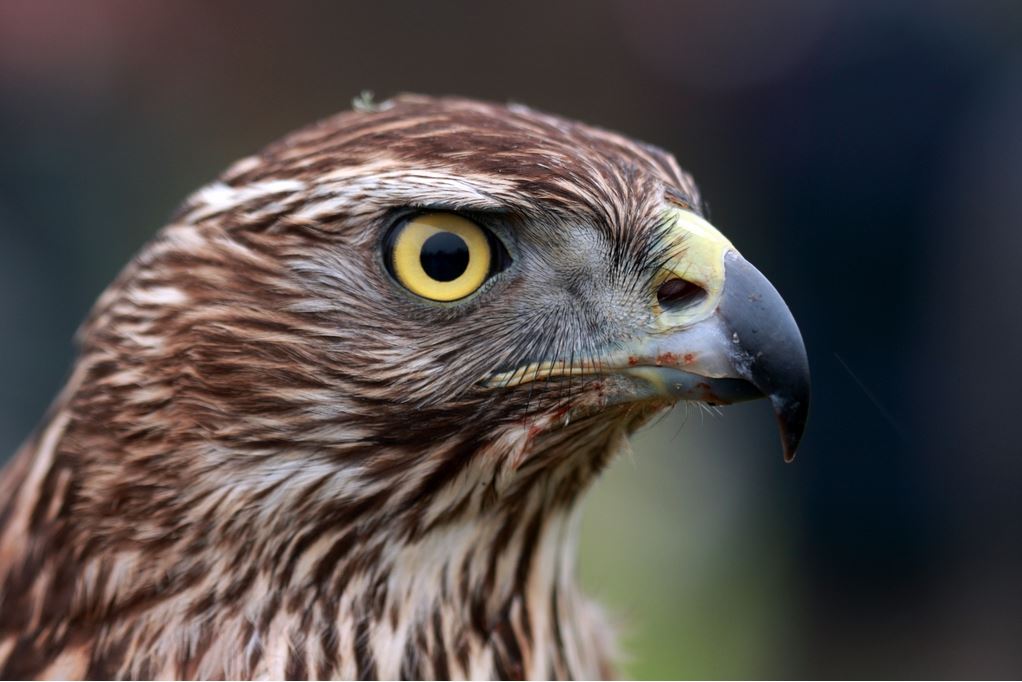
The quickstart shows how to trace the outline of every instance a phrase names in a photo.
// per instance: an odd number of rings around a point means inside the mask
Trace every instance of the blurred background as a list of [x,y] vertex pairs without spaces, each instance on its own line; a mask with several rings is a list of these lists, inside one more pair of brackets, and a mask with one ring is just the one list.
[[100,291],[186,195],[236,160],[292,129],[342,109],[365,88],[381,99],[404,90],[516,101],[619,131],[666,148],[698,179],[716,223],[781,290],[803,329],[814,372],[814,405],[804,445],[794,465],[784,465],[767,405],[749,404],[711,415],[683,407],[635,440],[634,454],[620,458],[586,502],[581,577],[621,623],[627,677],[1017,677],[1022,674],[1022,303],[1022,4],[1014,2],[747,0],[478,3],[369,2],[75,2],[3,0],[0,14],[0,459],[14,451],[60,388],[72,360],[71,335]]

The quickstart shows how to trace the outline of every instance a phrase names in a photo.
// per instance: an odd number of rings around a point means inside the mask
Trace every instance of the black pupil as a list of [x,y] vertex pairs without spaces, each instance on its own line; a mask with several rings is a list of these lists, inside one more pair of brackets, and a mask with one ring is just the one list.
[[462,275],[467,268],[469,261],[469,251],[467,243],[459,236],[450,232],[439,232],[429,237],[423,244],[420,253],[420,262],[425,273],[435,280],[443,282],[453,281]]

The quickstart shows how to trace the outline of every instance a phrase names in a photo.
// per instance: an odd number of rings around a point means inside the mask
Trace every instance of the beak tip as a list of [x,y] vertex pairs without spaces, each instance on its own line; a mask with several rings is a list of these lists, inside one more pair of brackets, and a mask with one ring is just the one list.
[[804,433],[808,414],[808,400],[804,399],[793,402],[773,400],[780,430],[784,459],[785,463],[791,463],[794,459]]
[[795,458],[797,450],[797,443],[794,444],[786,440],[782,441],[783,453],[783,458],[785,463],[789,464],[793,462]]

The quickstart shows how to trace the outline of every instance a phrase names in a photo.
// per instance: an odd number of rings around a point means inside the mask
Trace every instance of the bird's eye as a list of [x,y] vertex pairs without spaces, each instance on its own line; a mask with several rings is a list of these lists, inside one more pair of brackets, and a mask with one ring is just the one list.
[[436,212],[416,215],[397,225],[388,233],[384,245],[385,262],[393,277],[412,293],[430,300],[447,302],[465,298],[481,287],[488,277],[504,268],[509,260],[506,250],[493,234],[464,217],[453,213]]

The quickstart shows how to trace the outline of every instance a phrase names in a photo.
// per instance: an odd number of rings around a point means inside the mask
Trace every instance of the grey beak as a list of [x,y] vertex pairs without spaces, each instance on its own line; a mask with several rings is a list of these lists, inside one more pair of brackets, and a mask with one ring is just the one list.
[[810,402],[810,371],[804,343],[792,314],[776,289],[758,270],[736,252],[732,251],[725,255],[725,286],[717,311],[725,328],[731,331],[730,360],[736,374],[751,384],[771,402],[779,424],[785,461],[793,460],[805,429]]

